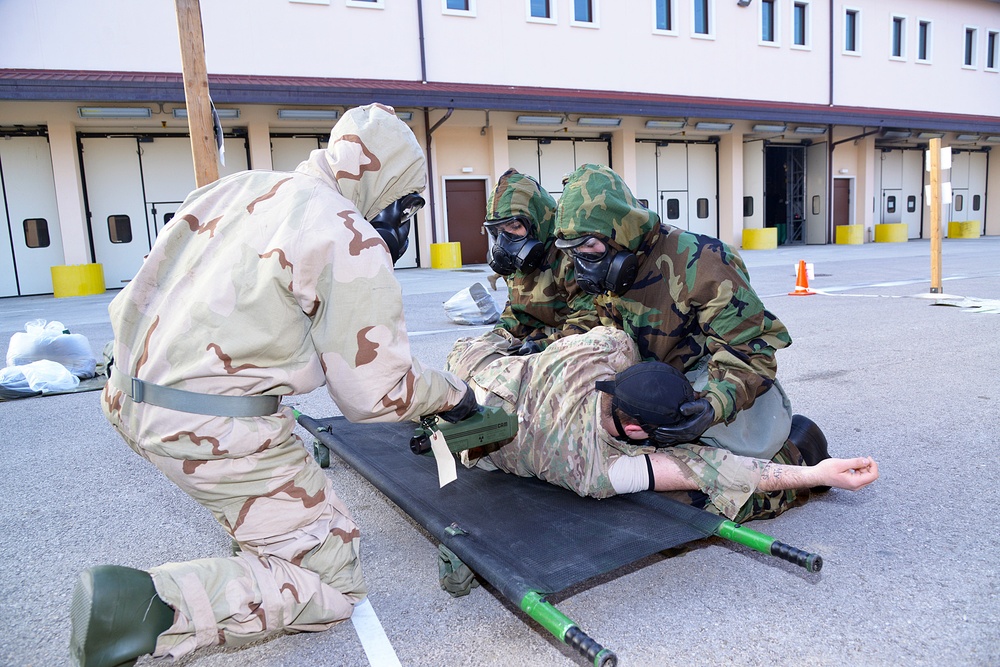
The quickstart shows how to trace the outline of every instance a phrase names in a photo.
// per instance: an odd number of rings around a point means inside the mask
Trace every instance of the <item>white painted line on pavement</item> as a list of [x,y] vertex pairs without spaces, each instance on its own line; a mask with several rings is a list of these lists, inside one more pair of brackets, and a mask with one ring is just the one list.
[[476,326],[471,326],[466,329],[453,329],[436,330],[412,332],[408,332],[408,337],[413,337],[438,334],[443,333],[461,333],[467,330],[473,330],[492,329],[496,327],[495,323],[490,325]]
[[401,664],[368,598],[355,606],[351,619],[371,667],[401,667]]

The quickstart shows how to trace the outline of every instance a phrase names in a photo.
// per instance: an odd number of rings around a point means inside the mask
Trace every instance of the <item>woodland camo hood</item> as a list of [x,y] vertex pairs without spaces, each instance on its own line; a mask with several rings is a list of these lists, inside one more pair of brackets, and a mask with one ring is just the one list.
[[353,202],[366,220],[370,220],[385,208],[404,195],[423,192],[426,185],[426,163],[423,152],[410,128],[397,117],[393,107],[375,103],[348,110],[332,129],[328,147],[324,150],[313,151],[307,161],[299,166],[299,170],[335,181],[342,194]]
[[487,221],[504,219],[516,216],[525,216],[531,221],[535,238],[543,243],[548,244],[555,232],[556,201],[532,178],[513,169],[509,169],[500,178],[487,203]]
[[558,203],[557,220],[557,237],[566,239],[593,236],[612,241],[620,247],[638,253],[646,237],[659,228],[659,219],[656,214],[640,204],[620,176],[604,165],[584,164],[571,174]]

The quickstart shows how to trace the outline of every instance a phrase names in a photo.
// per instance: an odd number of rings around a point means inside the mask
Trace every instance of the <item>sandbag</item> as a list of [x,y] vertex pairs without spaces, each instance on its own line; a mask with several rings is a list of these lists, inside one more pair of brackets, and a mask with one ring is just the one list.
[[496,302],[481,283],[477,282],[471,286],[462,290],[444,302],[444,309],[448,317],[454,322],[459,324],[474,325],[490,324],[499,321],[500,315]]
[[6,366],[11,367],[23,366],[42,360],[57,362],[78,378],[87,379],[95,376],[96,366],[96,358],[86,337],[80,334],[71,334],[61,322],[38,319],[26,323],[24,332],[17,332],[11,337],[6,357]]

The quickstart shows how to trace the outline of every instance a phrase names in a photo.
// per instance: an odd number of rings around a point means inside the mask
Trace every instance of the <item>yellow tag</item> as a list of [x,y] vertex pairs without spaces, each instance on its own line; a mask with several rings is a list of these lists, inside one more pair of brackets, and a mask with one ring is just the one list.
[[455,459],[451,451],[448,447],[444,436],[440,430],[436,430],[430,437],[431,448],[437,465],[439,480],[439,488],[443,487],[457,479],[457,472]]

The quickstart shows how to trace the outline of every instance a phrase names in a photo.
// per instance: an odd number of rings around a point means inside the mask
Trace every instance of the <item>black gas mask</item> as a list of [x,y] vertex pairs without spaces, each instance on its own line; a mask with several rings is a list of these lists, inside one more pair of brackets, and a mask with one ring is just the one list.
[[380,235],[387,245],[392,258],[394,265],[405,252],[409,243],[409,236],[412,219],[421,208],[425,205],[425,201],[419,194],[411,193],[400,198],[385,208],[372,219],[370,223]]
[[[503,276],[507,276],[519,271],[525,275],[536,270],[541,266],[545,253],[544,244],[533,238],[532,227],[529,221],[521,216],[496,220],[488,220],[484,224],[495,241],[487,251],[487,262],[494,271]],[[519,236],[506,232],[500,231],[500,226],[513,221],[519,221],[528,232],[523,236]]]
[[580,252],[573,249],[587,240],[589,237],[567,241],[557,242],[557,246],[571,253],[574,263],[577,284],[585,292],[592,294],[601,294],[608,292],[618,296],[624,295],[632,286],[637,276],[638,264],[636,256],[628,250],[615,250],[604,240],[605,249],[601,252]]

